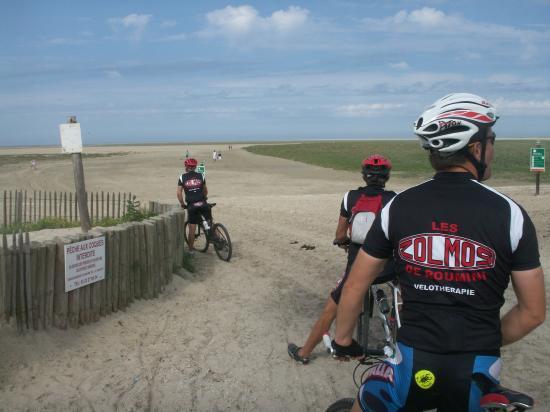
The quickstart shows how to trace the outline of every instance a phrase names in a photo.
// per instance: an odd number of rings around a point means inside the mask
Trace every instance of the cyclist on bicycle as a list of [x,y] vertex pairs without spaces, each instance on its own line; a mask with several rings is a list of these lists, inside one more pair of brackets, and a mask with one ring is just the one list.
[[[320,316],[314,325],[303,347],[299,347],[293,343],[288,343],[288,352],[291,357],[298,362],[306,365],[309,361],[309,356],[315,347],[321,342],[323,334],[328,331],[336,315],[336,311],[342,290],[353,262],[359,250],[367,232],[371,225],[377,212],[390,200],[395,196],[395,192],[385,190],[385,184],[389,179],[392,166],[390,160],[380,155],[372,155],[362,161],[362,173],[363,179],[367,185],[347,192],[341,202],[340,213],[336,230],[334,243],[347,250],[347,264],[343,276],[338,282],[336,288],[332,290]],[[389,264],[384,273],[378,280],[380,283],[387,281],[388,275],[393,277],[393,265]],[[351,243],[347,232],[351,232]]]
[[[184,162],[186,172],[181,175],[178,180],[177,193],[177,197],[181,206],[187,209],[189,226],[188,241],[190,252],[194,250],[194,245],[196,224],[200,223],[202,214],[208,221],[212,222],[212,217],[210,207],[207,202],[208,191],[205,180],[202,174],[195,171],[197,164],[197,160],[193,158],[187,158]],[[185,192],[185,203],[184,201],[182,192]]]
[[[361,387],[353,410],[384,411],[437,409],[443,411],[478,411],[481,392],[472,381],[471,374],[478,371],[498,383],[501,365],[500,347],[521,339],[544,321],[546,308],[543,272],[540,265],[537,239],[533,223],[525,211],[512,200],[480,182],[490,177],[494,151],[495,134],[492,129],[498,118],[492,105],[479,96],[462,93],[447,95],[425,110],[415,123],[414,132],[430,155],[430,162],[436,173],[433,179],[398,194],[378,215],[354,264],[342,293],[342,300],[338,307],[336,335],[333,345],[338,356],[356,357],[361,355],[361,349],[351,336],[365,292],[382,268],[386,259],[394,255],[403,301],[402,312],[403,326],[398,330],[396,356],[383,362],[373,369]],[[500,310],[504,302],[504,292],[511,278],[518,302],[500,319]]]

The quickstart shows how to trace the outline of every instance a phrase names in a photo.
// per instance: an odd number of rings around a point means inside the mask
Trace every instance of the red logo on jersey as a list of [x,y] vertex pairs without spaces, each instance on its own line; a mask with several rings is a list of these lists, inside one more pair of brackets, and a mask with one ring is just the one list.
[[185,188],[190,189],[201,187],[202,183],[203,182],[199,179],[190,179],[186,181],[185,180],[184,186],[185,184]]
[[458,236],[443,234],[424,233],[412,236],[402,239],[399,243],[399,256],[407,262],[425,267],[460,270],[475,270],[492,268],[495,266],[496,254],[494,250],[478,242]]

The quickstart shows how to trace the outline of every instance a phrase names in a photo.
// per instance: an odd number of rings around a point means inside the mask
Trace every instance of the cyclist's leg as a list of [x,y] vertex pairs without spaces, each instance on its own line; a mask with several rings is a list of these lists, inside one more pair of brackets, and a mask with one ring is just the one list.
[[363,411],[384,411],[393,412],[401,410],[413,411],[420,410],[411,406],[407,408],[402,409],[406,402],[411,384],[413,361],[413,348],[407,346],[399,342],[396,349],[396,356],[392,359],[387,359],[371,368],[363,384],[360,388],[358,398],[359,402],[356,402]]
[[332,297],[329,296],[321,314],[312,328],[306,341],[299,351],[298,354],[303,357],[308,358],[313,350],[322,340],[323,334],[329,330],[336,316],[337,306]]
[[188,245],[190,250],[194,249],[195,234],[196,226],[200,221],[200,215],[198,209],[188,208]]

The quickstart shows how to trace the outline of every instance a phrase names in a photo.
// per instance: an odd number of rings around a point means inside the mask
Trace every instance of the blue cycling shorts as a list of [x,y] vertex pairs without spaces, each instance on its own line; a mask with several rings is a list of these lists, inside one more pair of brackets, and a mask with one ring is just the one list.
[[448,412],[481,412],[480,404],[481,392],[471,378],[472,373],[477,372],[483,373],[495,382],[499,382],[501,360],[499,356],[485,355],[473,353],[442,354],[426,352],[398,343],[396,356],[392,359],[387,359],[377,364],[369,370],[366,379],[360,388],[358,397],[362,410],[372,412],[420,411],[431,409]]

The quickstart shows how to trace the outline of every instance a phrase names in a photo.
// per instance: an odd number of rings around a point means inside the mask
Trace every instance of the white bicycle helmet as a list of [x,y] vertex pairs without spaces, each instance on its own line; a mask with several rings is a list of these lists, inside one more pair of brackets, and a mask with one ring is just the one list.
[[466,93],[452,93],[438,100],[424,111],[414,124],[414,132],[419,138],[423,148],[437,151],[444,155],[450,155],[466,147],[469,143],[485,140],[487,129],[495,124],[498,118],[495,108],[485,99],[477,95]]

